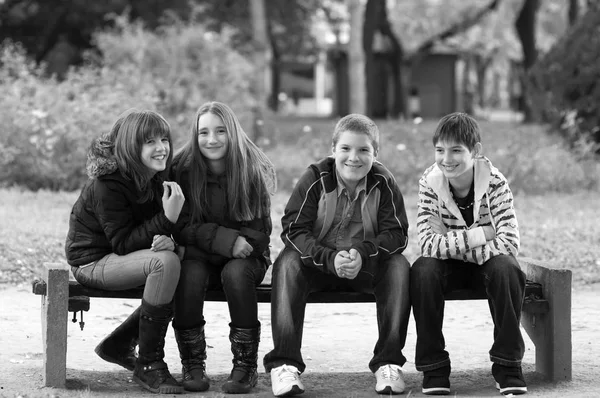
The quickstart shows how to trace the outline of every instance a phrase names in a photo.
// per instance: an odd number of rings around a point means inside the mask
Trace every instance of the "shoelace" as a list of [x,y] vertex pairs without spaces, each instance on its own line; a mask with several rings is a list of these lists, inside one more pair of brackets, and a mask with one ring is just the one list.
[[383,378],[389,380],[393,380],[395,381],[400,379],[400,372],[399,368],[396,367],[391,365],[385,365],[383,369],[382,370],[382,374]]
[[297,381],[298,379],[298,372],[291,368],[286,365],[283,365],[280,370],[276,373],[276,375],[281,382],[286,381]]

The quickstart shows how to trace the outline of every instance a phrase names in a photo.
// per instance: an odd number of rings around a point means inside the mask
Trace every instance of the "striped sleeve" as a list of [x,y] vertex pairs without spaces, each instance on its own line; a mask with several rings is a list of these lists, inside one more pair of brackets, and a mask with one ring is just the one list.
[[[442,211],[438,196],[427,184],[425,177],[421,177],[419,184],[417,226],[419,242],[422,256],[427,257],[432,257],[440,259],[458,259],[464,261],[472,261],[470,258],[471,254],[475,249],[485,244],[485,235],[482,228],[465,229],[453,215],[446,211]],[[441,218],[443,223],[448,229],[447,234],[438,234],[434,232],[428,221],[430,217]]]

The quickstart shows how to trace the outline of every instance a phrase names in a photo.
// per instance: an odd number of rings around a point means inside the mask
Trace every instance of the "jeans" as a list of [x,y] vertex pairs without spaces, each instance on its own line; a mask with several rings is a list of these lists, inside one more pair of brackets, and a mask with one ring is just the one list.
[[381,366],[388,364],[404,365],[406,359],[402,353],[405,343],[410,312],[409,291],[409,275],[410,265],[403,255],[397,254],[380,263],[372,270],[363,268],[354,280],[343,279],[331,274],[326,274],[315,268],[304,266],[297,251],[285,247],[278,257],[273,266],[271,310],[272,332],[275,348],[264,357],[264,365],[267,372],[284,364],[293,365],[302,372],[306,369],[301,354],[301,347],[306,304],[309,293],[314,291],[325,290],[334,286],[346,286],[358,291],[375,294],[378,329],[378,339],[374,349],[374,355],[369,364],[370,371],[374,372]]
[[145,285],[143,295],[145,301],[154,306],[167,304],[171,302],[180,276],[180,260],[173,251],[160,251],[156,252],[146,249],[133,252],[126,255],[109,254],[92,264],[87,266],[71,268],[75,278],[80,284],[92,288],[113,291],[125,290]]
[[520,366],[524,353],[524,343],[520,329],[520,318],[524,295],[526,278],[514,256],[500,255],[490,259],[482,265],[455,260],[440,260],[435,258],[419,257],[412,266],[410,274],[410,292],[417,333],[417,340],[415,360],[416,369],[420,371],[428,371],[450,365],[449,355],[445,348],[445,340],[442,332],[444,312],[444,294],[455,289],[467,288],[486,293],[494,326],[494,342],[489,352],[491,361],[504,366]]
[[254,328],[259,325],[256,286],[260,285],[266,273],[266,266],[263,261],[255,258],[232,259],[223,265],[212,264],[204,259],[195,259],[186,255],[181,267],[181,275],[175,295],[175,314],[172,327],[179,330],[184,330],[199,327],[205,324],[203,313],[205,294],[207,289],[223,289],[227,299],[232,326],[240,328]]

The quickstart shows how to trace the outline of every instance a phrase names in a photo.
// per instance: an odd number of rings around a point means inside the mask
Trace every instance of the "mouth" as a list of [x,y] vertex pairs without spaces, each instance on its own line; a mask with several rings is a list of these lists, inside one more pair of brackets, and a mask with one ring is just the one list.
[[442,168],[446,171],[450,172],[455,170],[458,166],[458,165],[451,166],[443,165],[442,164]]
[[152,159],[156,160],[161,161],[165,159],[166,159],[166,155],[162,154],[164,155],[157,155],[152,157]]
[[358,165],[344,164],[346,167],[357,169],[361,167],[362,167],[362,165]]

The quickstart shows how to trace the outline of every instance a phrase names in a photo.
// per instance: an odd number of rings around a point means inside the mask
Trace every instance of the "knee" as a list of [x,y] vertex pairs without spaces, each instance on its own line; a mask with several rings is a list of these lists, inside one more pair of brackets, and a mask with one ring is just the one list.
[[439,278],[441,275],[443,262],[437,259],[429,257],[419,257],[413,264],[410,270],[410,277],[411,283],[419,283],[424,281],[428,281]]
[[180,280],[180,285],[193,285],[194,287],[203,286],[206,282],[208,280],[209,272],[206,265],[202,261],[189,260],[185,260],[181,263]]
[[382,264],[385,272],[385,277],[397,281],[408,282],[410,271],[410,264],[404,256],[400,254],[395,254],[390,257],[390,259]]
[[508,255],[498,255],[489,260],[483,265],[485,274],[488,279],[497,283],[506,282],[512,284],[519,283],[525,284],[525,275],[521,269],[519,263],[515,257]]
[[277,257],[273,265],[273,283],[285,284],[296,279],[298,275],[302,270],[302,261],[300,255],[297,251],[288,248],[284,248]]
[[178,257],[174,252],[165,250],[163,251],[156,252],[154,259],[153,264],[151,271],[158,272],[164,272],[168,274],[176,274],[178,278],[181,270],[180,261]]
[[251,282],[254,283],[250,269],[250,261],[243,259],[234,259],[228,262],[227,262],[221,272],[221,281],[224,286],[234,286],[239,285],[244,281],[248,279],[252,279]]

